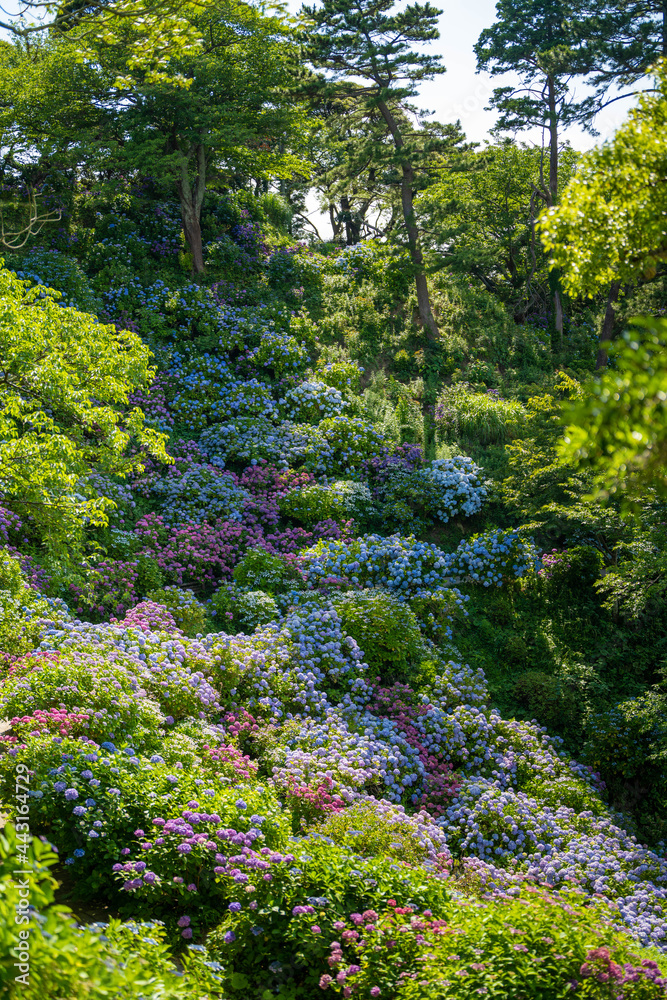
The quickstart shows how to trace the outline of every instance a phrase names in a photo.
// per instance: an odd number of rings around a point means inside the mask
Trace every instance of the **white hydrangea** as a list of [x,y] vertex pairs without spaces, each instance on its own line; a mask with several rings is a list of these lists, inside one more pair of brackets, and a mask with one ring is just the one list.
[[488,493],[487,488],[481,475],[481,470],[468,456],[457,456],[453,458],[433,460],[427,467],[414,473],[414,478],[422,480],[428,486],[437,485],[442,494],[438,509],[434,512],[439,519],[445,523],[453,516],[460,513],[470,516],[480,511]]
[[338,416],[349,405],[339,390],[318,380],[306,381],[287,391],[284,398],[280,400],[285,415],[289,420],[317,422],[325,418]]

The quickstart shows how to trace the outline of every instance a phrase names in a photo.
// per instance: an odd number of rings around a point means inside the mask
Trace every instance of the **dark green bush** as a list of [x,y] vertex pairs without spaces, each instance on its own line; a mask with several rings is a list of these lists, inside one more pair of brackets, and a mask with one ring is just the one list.
[[601,774],[607,785],[611,802],[620,810],[634,813],[641,833],[653,842],[667,838],[667,696],[658,689],[651,689],[639,697],[623,701],[610,710],[596,714],[591,720],[581,758]]
[[603,557],[599,550],[589,545],[577,545],[561,551],[555,550],[543,556],[543,568],[540,573],[547,598],[556,599],[564,598],[570,601],[583,592],[591,593],[591,588],[599,576],[603,563]]

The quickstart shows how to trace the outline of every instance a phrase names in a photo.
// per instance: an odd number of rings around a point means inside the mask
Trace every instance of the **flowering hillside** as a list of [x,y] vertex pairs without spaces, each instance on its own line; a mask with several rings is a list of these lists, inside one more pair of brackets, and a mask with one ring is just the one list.
[[[436,456],[425,459],[413,402],[327,325],[337,309],[383,287],[382,245],[370,241],[362,254],[315,252],[245,215],[208,245],[212,280],[194,284],[180,262],[173,206],[138,199],[103,205],[93,225],[82,223],[9,261],[2,272],[0,334],[12,348],[13,312],[40,311],[52,330],[85,314],[86,336],[126,337],[114,350],[148,361],[127,363],[122,390],[105,398],[80,375],[69,408],[46,389],[39,409],[17,415],[14,443],[35,432],[30,461],[56,462],[46,448],[62,438],[70,479],[34,481],[57,513],[50,517],[0,475],[0,648],[0,793],[9,825],[0,840],[3,927],[21,904],[10,872],[25,867],[33,875],[30,997],[278,997],[433,998],[662,997],[667,985],[667,869],[660,815],[627,808],[605,785],[615,777],[612,725],[593,698],[584,735],[574,729],[595,684],[559,688],[550,702],[539,652],[516,654],[503,631],[520,620],[523,637],[545,636],[576,665],[584,631],[559,639],[565,607],[592,600],[597,553],[575,530],[547,556],[543,526],[514,503],[486,445],[514,439],[531,408],[469,387],[443,401],[440,411],[473,422],[476,396],[494,419],[473,459],[442,417]],[[631,704],[647,713],[646,695],[617,681],[620,733]],[[9,989],[15,974],[3,952],[2,983]],[[79,924],[56,909],[54,900],[70,905]],[[13,469],[8,445],[0,459]]]

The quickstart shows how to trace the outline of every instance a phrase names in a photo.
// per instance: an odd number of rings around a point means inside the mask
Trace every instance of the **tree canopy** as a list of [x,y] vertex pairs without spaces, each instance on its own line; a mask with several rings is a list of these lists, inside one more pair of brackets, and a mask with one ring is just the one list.
[[621,495],[624,501],[642,502],[649,487],[667,495],[667,320],[647,317],[635,320],[613,351],[615,366],[587,384],[585,394],[574,404],[565,408],[563,416],[568,423],[560,450],[563,459],[594,472],[598,493],[604,496]]
[[542,239],[553,265],[561,270],[564,287],[572,294],[591,295],[607,288],[612,281],[635,283],[643,277],[651,278],[667,252],[667,233],[664,220],[667,204],[665,181],[667,174],[667,68],[661,64],[657,78],[657,94],[643,94],[638,106],[609,141],[582,156],[576,174],[562,195],[560,205],[546,211],[540,221]]
[[146,425],[141,409],[128,405],[132,390],[148,386],[156,370],[150,366],[151,353],[136,334],[100,323],[95,317],[58,304],[59,295],[39,286],[29,288],[12,273],[0,267],[0,502],[33,521],[48,547],[63,555],[76,544],[85,525],[106,523],[106,512],[112,504],[95,490],[88,477],[94,472],[123,476],[142,465],[141,455],[128,452],[130,443],[160,460],[166,460],[165,437]]

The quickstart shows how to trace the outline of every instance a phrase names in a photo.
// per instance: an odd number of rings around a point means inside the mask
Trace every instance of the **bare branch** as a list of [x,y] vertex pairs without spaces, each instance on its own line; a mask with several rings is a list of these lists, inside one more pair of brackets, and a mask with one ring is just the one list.
[[63,217],[60,209],[50,212],[40,213],[37,204],[37,197],[31,188],[28,199],[28,220],[26,225],[16,231],[6,231],[5,226],[3,207],[0,203],[0,247],[11,250],[21,249],[27,242],[30,237],[38,234],[46,223],[58,221]]

